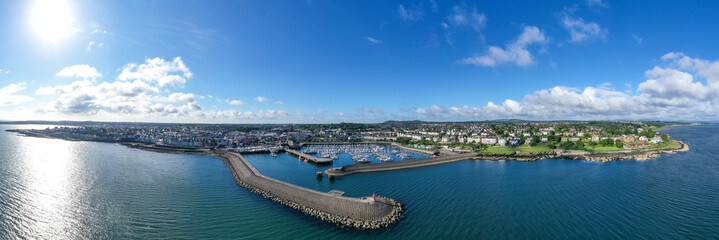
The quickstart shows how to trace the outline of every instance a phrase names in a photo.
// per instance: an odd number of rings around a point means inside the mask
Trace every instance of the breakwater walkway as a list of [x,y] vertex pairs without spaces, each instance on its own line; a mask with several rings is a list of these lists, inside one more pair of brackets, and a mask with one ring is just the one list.
[[317,191],[297,186],[264,176],[256,169],[239,153],[226,151],[194,150],[188,150],[176,148],[168,148],[151,144],[125,143],[127,147],[156,152],[180,154],[205,155],[217,158],[223,161],[229,168],[238,185],[243,187],[266,198],[292,208],[306,214],[340,226],[361,229],[378,229],[386,227],[399,221],[403,212],[403,205],[394,199],[377,196],[375,201],[370,197],[355,198]]
[[404,169],[420,167],[429,166],[447,163],[464,160],[471,159],[479,155],[476,153],[462,153],[464,154],[459,154],[443,156],[432,158],[427,158],[414,160],[390,162],[374,163],[355,164],[343,166],[342,167],[329,169],[324,172],[328,175],[343,176],[357,173],[370,172],[387,171]]
[[303,153],[299,152],[295,150],[287,149],[285,149],[286,152],[291,154],[302,158],[314,163],[321,164],[332,164],[333,160],[329,158],[320,158],[316,157]]
[[282,182],[262,175],[238,153],[216,151],[211,154],[223,160],[229,167],[238,184],[267,198],[307,214],[338,225],[364,229],[377,229],[386,227],[398,221],[403,210],[400,203],[389,198],[379,197],[373,202],[372,197],[354,198],[336,195],[317,191]]

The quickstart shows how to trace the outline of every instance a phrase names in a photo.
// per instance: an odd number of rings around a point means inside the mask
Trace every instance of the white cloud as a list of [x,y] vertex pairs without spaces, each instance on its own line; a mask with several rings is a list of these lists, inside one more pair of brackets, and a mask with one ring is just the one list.
[[[517,118],[536,120],[575,119],[580,120],[637,119],[680,120],[719,120],[719,87],[719,60],[711,61],[688,57],[681,53],[670,53],[662,57],[665,67],[656,66],[646,72],[647,80],[639,84],[635,95],[630,95],[631,91],[619,91],[611,89],[611,84],[601,84],[599,88],[591,87],[580,89],[559,86],[534,92],[525,96],[521,101],[507,99],[501,104],[489,103],[482,107],[458,106],[445,107],[438,105],[418,109],[413,112],[429,119],[484,119]],[[697,77],[706,78],[706,84],[699,81]],[[632,87],[628,83],[625,87]]]
[[167,101],[170,102],[195,102],[197,97],[197,96],[191,93],[187,93],[177,92],[171,94],[167,97]]
[[192,74],[179,56],[170,61],[166,61],[160,58],[146,59],[144,64],[139,64],[131,63],[124,66],[122,71],[118,77],[118,80],[124,81],[135,80],[140,80],[148,82],[156,82],[161,87],[166,85],[177,86],[184,86],[186,79],[192,77]]
[[519,66],[526,66],[533,65],[534,61],[531,54],[528,49],[529,46],[536,43],[545,43],[547,39],[542,31],[538,28],[534,26],[526,26],[521,35],[513,42],[508,45],[505,49],[495,46],[490,46],[486,55],[479,57],[472,57],[461,60],[461,63],[467,64],[471,64],[479,66],[494,67],[503,63],[512,62]]
[[334,113],[334,116],[339,117],[343,117],[344,115],[344,113],[342,112],[338,112]]
[[414,4],[409,7],[405,8],[401,3],[398,8],[398,13],[401,19],[402,19],[406,21],[414,21],[423,19],[424,15],[424,12],[421,6],[414,5]]
[[583,18],[579,17],[574,17],[570,15],[570,11],[565,11],[560,14],[560,20],[562,25],[570,34],[571,38],[570,42],[579,43],[596,39],[606,39],[608,32],[607,28],[602,28],[598,23],[594,22],[586,22]]
[[269,101],[269,99],[261,96],[259,96],[255,98],[255,100],[261,103],[268,101]]
[[[139,65],[129,64],[125,66],[117,81],[95,83],[94,78],[102,76],[94,68],[87,65],[77,65],[66,68],[59,72],[56,76],[70,76],[83,77],[83,80],[76,81],[70,84],[38,88],[35,93],[39,95],[56,96],[54,100],[41,106],[35,111],[43,113],[54,113],[66,115],[83,116],[96,115],[100,113],[107,115],[112,114],[119,116],[184,116],[193,111],[198,111],[203,108],[197,103],[198,96],[192,93],[174,92],[162,86],[175,82],[162,79],[173,76],[169,73],[181,72],[183,77],[191,77],[190,71],[179,58],[175,58],[171,63],[159,58],[145,60],[146,64]],[[93,78],[92,82],[87,78]]]
[[199,113],[197,114],[203,118],[224,119],[257,120],[268,120],[281,118],[290,116],[289,114],[282,110],[260,110],[255,112],[247,111],[244,112],[235,110],[226,110],[224,111],[208,111]]
[[[475,8],[470,11],[466,9],[459,6],[452,6],[452,12],[447,18],[448,22],[455,27],[469,27],[477,31],[479,31],[485,27],[487,19],[484,13],[479,13]],[[444,23],[443,28],[448,28],[449,26]]]
[[94,41],[90,41],[89,43],[88,41],[87,51],[90,52],[92,51],[93,46],[100,47],[102,47],[104,44],[100,42],[101,43],[98,43]]
[[75,65],[64,68],[55,75],[61,77],[79,77],[85,79],[90,79],[99,78],[103,76],[94,68],[86,64],[82,64],[80,65]]
[[22,95],[15,94],[27,88],[25,83],[23,82],[16,84],[12,83],[0,89],[0,107],[5,106],[16,105],[32,101],[34,99],[28,96]]
[[275,104],[282,105],[285,103],[282,101],[276,101]]
[[644,40],[640,37],[634,34],[632,34],[632,38],[637,44],[641,44],[643,41]]
[[[203,96],[191,93],[173,91],[174,85],[158,80],[165,76],[176,75],[183,77],[190,77],[190,70],[177,57],[173,62],[168,62],[162,59],[147,59],[145,64],[132,66],[128,64],[116,81],[97,83],[93,80],[85,79],[62,85],[43,87],[36,90],[35,94],[53,97],[51,101],[42,103],[30,111],[37,116],[53,116],[57,118],[82,120],[87,118],[117,121],[129,120],[134,121],[210,122],[249,122],[288,121],[290,116],[287,112],[280,110],[241,111],[233,110],[206,110],[198,103],[198,99],[211,98],[221,102],[220,98],[211,95]],[[24,84],[0,89],[0,103],[15,104],[31,100],[32,98],[12,94],[24,88]],[[233,105],[243,104],[241,100],[232,100],[226,99],[227,103]],[[270,101],[265,98],[259,97],[263,101]]]
[[417,114],[424,115],[428,117],[436,118],[441,116],[448,111],[446,109],[444,106],[434,105],[427,108],[420,108],[415,110],[414,113]]
[[603,0],[587,0],[587,2],[586,2],[588,6],[594,8],[596,7],[601,8],[605,8],[609,7],[607,3],[603,2],[601,1]]
[[645,72],[646,76],[652,78],[640,84],[639,85],[638,90],[657,98],[692,98],[701,99],[705,98],[708,90],[701,82],[695,82],[692,74],[674,69],[668,69],[657,67],[656,66],[652,69]]
[[442,23],[441,21],[440,26],[442,26],[445,30],[450,28],[450,27],[447,23],[443,22]]
[[360,109],[363,113],[363,115],[374,114],[379,114],[381,115],[386,113],[387,111],[384,109],[378,108],[376,109],[364,107]]
[[244,103],[240,100],[231,100],[227,99],[226,102],[227,103],[231,105],[241,105]]
[[430,0],[431,7],[433,12],[436,12],[434,13],[438,12],[439,9],[438,5],[435,0]]
[[90,33],[95,34],[106,34],[107,32],[106,30],[96,29],[95,29]]
[[371,37],[366,37],[365,39],[369,41],[370,43],[374,44],[378,44],[382,43],[382,41]]

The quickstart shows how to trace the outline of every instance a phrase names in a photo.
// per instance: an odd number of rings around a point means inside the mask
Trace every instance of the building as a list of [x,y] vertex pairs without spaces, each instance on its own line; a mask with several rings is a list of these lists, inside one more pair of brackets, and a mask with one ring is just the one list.
[[651,145],[647,142],[637,142],[635,143],[628,143],[624,144],[624,148],[627,149],[637,149],[649,147]]
[[498,141],[496,137],[482,137],[481,139],[481,143],[484,144],[490,145],[497,144]]

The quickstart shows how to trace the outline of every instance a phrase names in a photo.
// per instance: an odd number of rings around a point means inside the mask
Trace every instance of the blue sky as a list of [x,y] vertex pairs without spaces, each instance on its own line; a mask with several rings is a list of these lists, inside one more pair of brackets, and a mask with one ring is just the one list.
[[37,1],[0,1],[0,119],[258,123],[307,122],[375,122],[410,119],[456,121],[516,118],[531,120],[575,119],[579,120],[636,119],[681,120],[719,120],[719,33],[716,29],[719,2],[635,1],[421,1],[103,1],[41,0]]

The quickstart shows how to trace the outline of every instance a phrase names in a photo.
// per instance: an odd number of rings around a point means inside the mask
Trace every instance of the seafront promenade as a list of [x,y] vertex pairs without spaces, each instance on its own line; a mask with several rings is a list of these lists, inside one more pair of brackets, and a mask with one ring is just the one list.
[[372,197],[354,198],[316,191],[279,181],[262,175],[238,153],[215,151],[216,155],[226,163],[239,184],[246,188],[267,198],[300,211],[307,214],[335,224],[363,229],[375,229],[385,227],[399,220],[402,209],[401,205],[395,200],[381,197],[373,201]]

